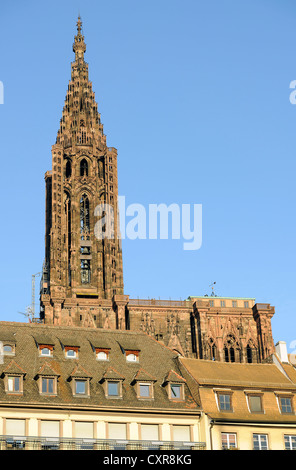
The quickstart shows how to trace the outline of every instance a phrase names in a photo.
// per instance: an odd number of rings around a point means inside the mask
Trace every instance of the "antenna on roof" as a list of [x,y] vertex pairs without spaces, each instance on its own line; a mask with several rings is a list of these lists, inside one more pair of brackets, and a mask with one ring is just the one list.
[[214,297],[212,296],[216,297],[215,291],[214,288],[215,290],[214,286],[216,285],[216,282],[214,282],[208,287],[211,287],[212,291],[211,296]]
[[34,322],[35,320],[35,283],[36,277],[40,276],[42,274],[40,271],[39,273],[33,274],[32,277],[31,299],[31,306],[26,307],[26,312],[17,312],[25,316],[29,319],[29,322]]
[[18,312],[18,313],[23,315],[27,317],[30,323],[31,323],[33,318],[34,318],[32,314],[32,311],[30,306],[29,306],[27,307],[26,308],[26,313],[22,312]]

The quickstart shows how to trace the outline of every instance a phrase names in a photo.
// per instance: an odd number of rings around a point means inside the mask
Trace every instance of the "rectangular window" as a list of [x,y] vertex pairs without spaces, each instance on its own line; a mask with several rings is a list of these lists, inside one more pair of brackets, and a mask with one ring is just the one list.
[[185,442],[189,442],[191,441],[190,436],[190,426],[182,425],[174,425],[173,428],[173,439],[174,441]]
[[285,450],[296,450],[296,435],[286,435],[284,436]]
[[221,437],[222,439],[222,449],[226,449],[237,448],[236,435],[235,433],[222,433]]
[[253,446],[254,450],[268,450],[268,444],[267,435],[263,434],[253,434]]
[[220,306],[223,307],[225,307],[225,301],[223,300],[220,301]]
[[11,392],[19,392],[20,390],[20,377],[16,376],[9,376],[8,379],[8,391]]
[[139,384],[139,396],[145,398],[150,398],[151,396],[151,384]]
[[244,303],[244,308],[249,308],[249,303],[250,302],[246,301]]
[[232,301],[232,307],[235,308],[237,307],[237,301]]
[[142,424],[141,425],[141,440],[148,441],[158,441],[159,439],[159,427],[158,425]]
[[86,393],[86,380],[76,380],[75,383],[75,394],[80,395],[85,395]]
[[263,411],[262,406],[262,401],[261,396],[250,395],[249,398],[249,404],[250,412],[252,413],[261,412]]
[[59,450],[60,422],[58,421],[49,421],[45,420],[44,422],[42,419],[41,424],[41,430],[40,434],[44,439],[42,442],[42,450]]
[[75,424],[75,438],[86,439],[93,439],[94,435],[94,423],[92,422],[82,422],[76,421]]
[[52,421],[42,420],[41,423],[41,437],[54,438],[58,439],[59,437],[60,422],[58,421]]
[[108,396],[119,396],[119,382],[108,381]]
[[17,419],[6,419],[6,435],[15,436],[25,436],[25,420]]
[[127,439],[126,430],[126,424],[122,423],[109,423],[108,426],[108,439],[114,440],[115,441],[113,447],[114,450],[125,450],[126,448],[126,437]]
[[42,393],[53,393],[54,389],[54,379],[52,378],[42,378]]
[[219,405],[220,411],[230,411],[232,410],[231,399],[231,395],[229,394],[223,394],[219,393],[218,396],[219,401]]
[[171,398],[174,399],[181,399],[182,397],[182,393],[181,387],[183,387],[179,384],[172,384],[170,385],[171,391]]
[[214,301],[212,300],[209,301],[210,307],[214,307]]
[[282,413],[291,414],[292,414],[293,410],[292,407],[292,399],[289,397],[279,397],[280,408]]

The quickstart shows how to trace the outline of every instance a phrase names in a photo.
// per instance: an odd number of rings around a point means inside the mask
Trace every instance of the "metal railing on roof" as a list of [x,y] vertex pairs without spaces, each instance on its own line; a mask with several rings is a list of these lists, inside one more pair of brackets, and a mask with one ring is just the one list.
[[89,438],[81,439],[65,438],[43,437],[15,436],[2,436],[0,438],[0,450],[156,450],[205,450],[206,446],[205,442],[174,442],[166,441],[122,440],[100,439],[93,439]]
[[147,306],[174,307],[178,307],[187,308],[191,306],[190,302],[179,300],[181,301],[175,300],[167,300],[147,299],[129,299],[129,305],[133,306],[137,305],[142,306]]

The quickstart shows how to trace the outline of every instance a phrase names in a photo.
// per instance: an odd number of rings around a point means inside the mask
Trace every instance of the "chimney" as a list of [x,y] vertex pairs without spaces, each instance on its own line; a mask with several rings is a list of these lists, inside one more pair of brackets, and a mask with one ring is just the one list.
[[285,363],[289,363],[289,359],[288,358],[286,342],[282,341],[279,341],[275,346],[276,352],[281,362]]

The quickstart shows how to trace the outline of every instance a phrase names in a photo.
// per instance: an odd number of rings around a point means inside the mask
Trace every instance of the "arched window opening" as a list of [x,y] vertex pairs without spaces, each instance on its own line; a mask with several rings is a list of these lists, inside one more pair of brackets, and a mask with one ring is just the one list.
[[72,170],[71,165],[71,161],[69,160],[67,160],[65,168],[65,176],[67,179],[71,177]]
[[238,343],[233,335],[228,335],[224,344],[224,356],[225,362],[240,362],[240,348]]
[[247,363],[254,363],[258,362],[257,353],[257,351],[252,342],[247,345],[246,351],[247,361]]
[[83,177],[87,177],[88,175],[88,164],[86,160],[87,159],[83,159],[82,161],[81,159],[80,168],[80,176]]
[[217,350],[215,342],[211,337],[208,342],[208,353],[209,359],[213,360],[213,361],[217,359]]
[[233,347],[231,347],[230,350],[230,360],[231,362],[235,362],[235,352]]
[[225,347],[224,350],[224,356],[225,362],[229,362],[229,352],[227,347]]

